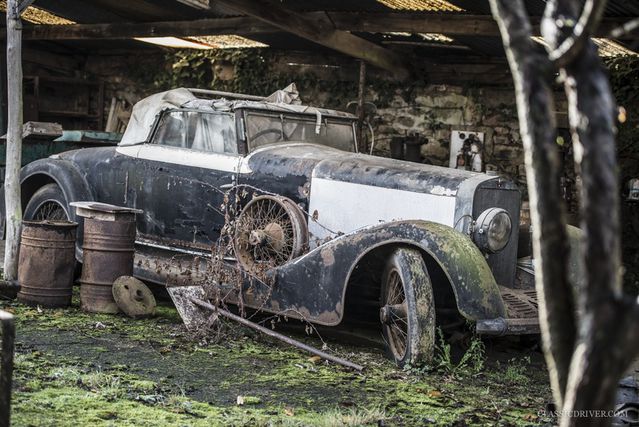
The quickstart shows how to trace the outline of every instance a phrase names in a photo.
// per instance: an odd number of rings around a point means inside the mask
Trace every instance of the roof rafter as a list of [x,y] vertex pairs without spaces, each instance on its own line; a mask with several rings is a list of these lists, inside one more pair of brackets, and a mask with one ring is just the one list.
[[336,29],[334,25],[327,16],[318,15],[318,19],[311,19],[303,14],[286,9],[272,1],[240,0],[218,0],[218,2],[241,13],[246,14],[280,29],[350,56],[360,59],[380,68],[391,71],[400,79],[409,77],[408,68],[400,56],[387,49],[348,32]]

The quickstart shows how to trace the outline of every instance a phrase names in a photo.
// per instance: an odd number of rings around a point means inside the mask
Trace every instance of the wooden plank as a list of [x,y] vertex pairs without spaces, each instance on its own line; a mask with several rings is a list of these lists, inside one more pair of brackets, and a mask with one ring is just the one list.
[[242,13],[268,23],[280,29],[345,54],[365,61],[372,65],[392,72],[400,79],[407,78],[409,74],[408,69],[401,57],[382,47],[345,31],[337,30],[328,18],[319,16],[319,19],[310,19],[302,14],[281,7],[278,3],[271,1],[243,0],[218,0],[218,2]]

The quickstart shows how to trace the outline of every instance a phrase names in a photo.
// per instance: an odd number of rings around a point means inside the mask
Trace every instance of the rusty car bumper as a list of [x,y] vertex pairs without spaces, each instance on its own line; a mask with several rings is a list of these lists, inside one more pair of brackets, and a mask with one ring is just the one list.
[[498,336],[505,335],[516,335],[539,334],[540,330],[538,318],[504,318],[501,317],[493,319],[484,319],[476,321],[476,330],[477,334]]

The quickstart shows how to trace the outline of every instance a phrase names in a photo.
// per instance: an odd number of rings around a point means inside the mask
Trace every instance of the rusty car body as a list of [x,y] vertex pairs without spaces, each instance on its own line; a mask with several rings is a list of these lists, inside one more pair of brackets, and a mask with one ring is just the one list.
[[[249,307],[330,327],[354,318],[380,322],[390,356],[400,365],[428,360],[433,352],[436,327],[471,322],[480,334],[538,333],[536,298],[531,282],[517,280],[517,244],[519,229],[520,193],[514,183],[504,177],[358,154],[354,115],[277,100],[177,89],[151,96],[137,104],[123,139],[117,147],[74,150],[30,163],[22,169],[22,200],[26,219],[61,217],[81,221],[69,207],[70,202],[91,200],[144,210],[137,222],[135,276],[160,284],[210,274],[205,264],[212,258],[223,259],[223,264],[243,272],[241,289],[229,290],[228,300]],[[252,280],[256,271],[266,272],[272,281]],[[218,250],[225,237],[231,250]],[[80,244],[76,256],[82,258]]]

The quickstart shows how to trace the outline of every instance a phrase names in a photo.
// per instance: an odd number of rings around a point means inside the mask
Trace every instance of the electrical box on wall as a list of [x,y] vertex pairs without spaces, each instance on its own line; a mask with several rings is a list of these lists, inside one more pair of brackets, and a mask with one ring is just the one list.
[[482,162],[485,132],[474,132],[470,131],[452,130],[451,135],[450,148],[449,167],[477,171],[482,171],[483,167]]

